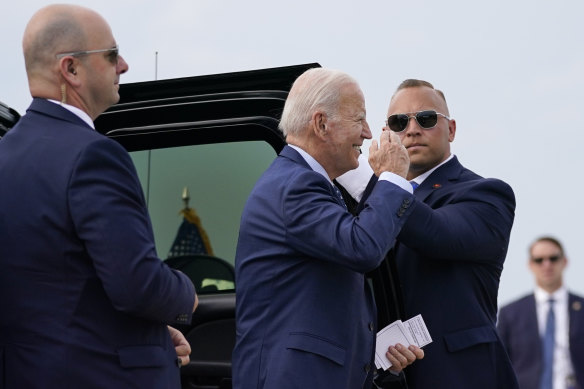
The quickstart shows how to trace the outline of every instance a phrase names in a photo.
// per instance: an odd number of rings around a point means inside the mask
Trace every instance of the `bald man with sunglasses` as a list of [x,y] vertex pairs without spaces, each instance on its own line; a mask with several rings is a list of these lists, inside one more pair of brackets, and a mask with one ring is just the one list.
[[[406,178],[413,184],[415,197],[413,210],[397,238],[395,245],[388,255],[389,267],[394,266],[393,282],[402,285],[397,287],[396,304],[403,302],[402,320],[421,314],[434,341],[424,347],[425,358],[404,369],[409,389],[468,389],[518,388],[510,361],[496,332],[497,299],[499,283],[514,218],[515,200],[511,187],[499,179],[486,179],[463,167],[455,156],[451,154],[450,145],[456,135],[456,122],[450,116],[444,94],[425,81],[410,79],[401,83],[390,101],[385,131],[392,131],[398,134],[410,157],[410,167]],[[367,166],[363,159],[359,168],[337,179],[362,206],[377,182],[377,166]]]
[[0,387],[5,389],[28,388],[60,389],[65,388],[141,388],[180,389],[179,367],[189,361],[190,347],[181,332],[167,325],[188,323],[197,304],[194,286],[187,276],[168,267],[157,257],[152,229],[140,182],[130,156],[120,144],[95,131],[92,120],[119,100],[119,79],[128,69],[107,22],[93,10],[73,5],[50,5],[36,12],[27,25],[23,39],[24,56],[32,102],[26,113],[0,142]]
[[[534,241],[529,247],[528,266],[534,277],[536,286],[534,292],[515,301],[501,308],[498,318],[497,328],[504,343],[516,373],[521,389],[575,389],[584,387],[584,297],[572,293],[564,286],[563,277],[568,261],[562,244],[555,237],[543,236]],[[549,354],[550,359],[546,360],[546,335],[549,326],[551,340]]]

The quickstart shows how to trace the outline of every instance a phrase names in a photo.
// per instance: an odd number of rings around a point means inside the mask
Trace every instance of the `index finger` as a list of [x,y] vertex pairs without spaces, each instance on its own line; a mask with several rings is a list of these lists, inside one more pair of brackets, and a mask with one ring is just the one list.
[[376,140],[372,140],[372,142],[370,146],[369,151],[370,155],[377,151],[378,149],[378,145]]
[[389,131],[382,131],[381,135],[380,136],[380,144],[389,143],[391,143],[390,136],[392,135],[387,132]]
[[396,143],[398,146],[402,144],[401,141],[401,139],[398,134],[393,131],[386,131],[388,132],[390,137],[390,141]]

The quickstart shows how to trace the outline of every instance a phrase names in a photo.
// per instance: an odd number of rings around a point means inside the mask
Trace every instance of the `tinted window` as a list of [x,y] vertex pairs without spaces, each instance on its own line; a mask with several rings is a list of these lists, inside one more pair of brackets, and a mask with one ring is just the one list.
[[[256,181],[277,155],[274,150],[268,143],[258,141],[248,142],[226,143],[188,146],[131,152],[144,191],[152,221],[158,255],[163,259],[167,258],[184,217],[179,212],[185,207],[182,199],[183,187],[188,188],[190,198],[189,207],[194,209],[200,220],[200,224],[208,237],[213,257],[218,257],[233,266],[239,230],[240,217],[245,203]],[[195,284],[202,282],[202,286],[212,285],[211,289],[198,286],[198,290],[233,289],[233,284],[217,278],[223,278],[220,274],[203,266],[194,271],[199,278]],[[214,274],[199,274],[207,271]],[[182,270],[189,274],[188,270]]]

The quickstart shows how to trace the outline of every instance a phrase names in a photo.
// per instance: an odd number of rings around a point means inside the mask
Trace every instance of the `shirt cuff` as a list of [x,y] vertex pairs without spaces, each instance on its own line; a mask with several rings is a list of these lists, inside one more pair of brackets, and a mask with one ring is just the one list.
[[411,194],[413,194],[413,188],[409,181],[402,177],[394,173],[390,172],[382,172],[379,177],[379,180],[385,180],[390,182],[409,192]]

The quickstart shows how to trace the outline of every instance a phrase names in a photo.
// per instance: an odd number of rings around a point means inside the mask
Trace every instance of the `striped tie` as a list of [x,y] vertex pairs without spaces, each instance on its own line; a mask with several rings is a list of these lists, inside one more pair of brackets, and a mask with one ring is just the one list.
[[553,389],[553,360],[555,336],[555,317],[553,305],[554,299],[549,299],[549,308],[546,321],[546,325],[544,335],[542,340],[543,362],[543,369],[540,386],[540,389]]
[[333,184],[333,187],[335,194],[341,202],[344,207],[347,208],[346,204],[342,196],[342,194],[341,192],[336,185]]

